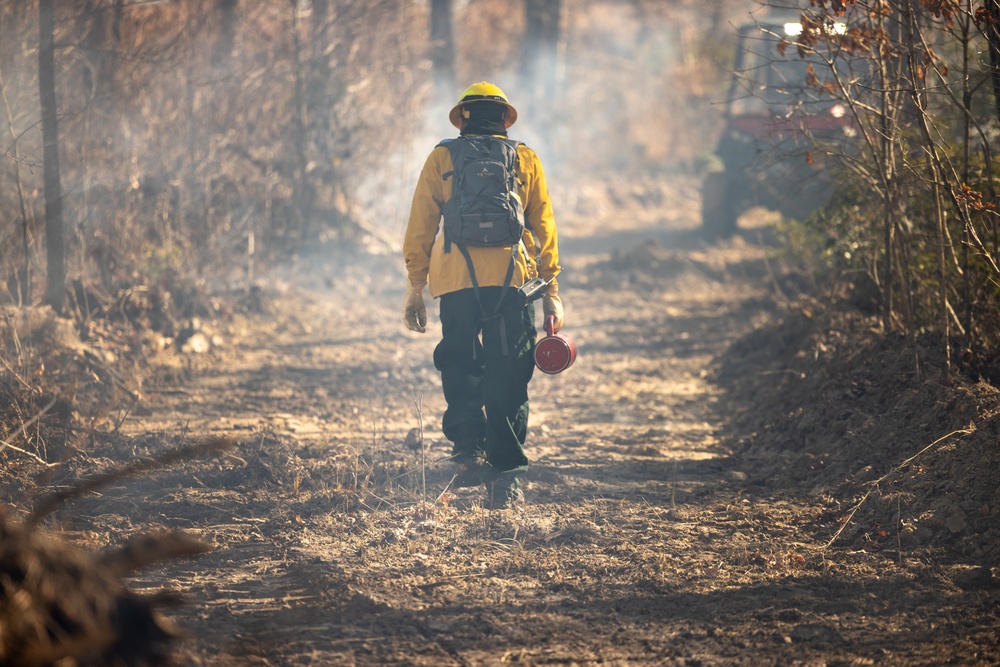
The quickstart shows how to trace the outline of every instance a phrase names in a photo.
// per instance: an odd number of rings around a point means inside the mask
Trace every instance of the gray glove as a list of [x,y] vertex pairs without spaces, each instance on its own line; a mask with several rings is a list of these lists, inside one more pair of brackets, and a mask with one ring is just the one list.
[[404,302],[403,313],[403,322],[407,329],[421,333],[425,333],[427,320],[426,309],[422,293],[426,283],[421,282],[415,284],[411,283],[408,288]]
[[543,299],[543,313],[545,317],[554,316],[554,321],[553,332],[557,334],[563,326],[564,322],[564,311],[562,303],[558,293],[558,283],[554,278],[548,286]]

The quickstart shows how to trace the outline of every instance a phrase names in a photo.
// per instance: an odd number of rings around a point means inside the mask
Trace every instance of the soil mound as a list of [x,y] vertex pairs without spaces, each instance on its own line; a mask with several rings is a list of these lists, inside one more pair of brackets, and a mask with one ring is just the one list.
[[1000,454],[997,449],[1000,409],[1000,390],[984,382],[971,381],[954,370],[951,387],[942,382],[940,355],[893,335],[882,335],[877,319],[837,305],[825,306],[804,298],[790,310],[737,341],[722,355],[716,380],[727,391],[720,406],[734,436],[735,463],[749,475],[748,484],[786,490],[789,495],[827,500],[830,509],[816,526],[858,549],[916,551],[929,547],[942,548],[968,559],[995,562],[1000,553]]

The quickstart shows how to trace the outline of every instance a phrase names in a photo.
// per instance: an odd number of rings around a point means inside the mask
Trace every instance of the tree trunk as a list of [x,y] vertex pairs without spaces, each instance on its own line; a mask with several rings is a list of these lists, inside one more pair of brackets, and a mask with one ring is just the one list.
[[[983,31],[987,37],[990,60],[990,68],[996,115],[997,119],[1000,120],[1000,0],[986,0],[983,6],[988,10],[989,22],[982,26]],[[991,223],[992,243],[995,260],[1000,258],[1000,227],[995,219]],[[995,197],[992,178],[989,182],[991,200]],[[989,157],[989,147],[987,146],[987,157]]]
[[61,313],[65,297],[65,280],[66,274],[63,218],[62,214],[63,202],[60,179],[58,148],[57,110],[55,86],[54,39],[54,15],[53,0],[39,0],[39,81],[44,167],[45,222],[47,254],[47,285],[45,302]]
[[80,43],[84,65],[81,70],[85,98],[90,103],[103,97],[100,87],[108,84],[109,78],[104,70],[104,63],[106,56],[104,46],[104,34],[105,30],[104,13],[100,8],[95,6],[94,0],[86,0],[78,16],[79,29],[85,32]]
[[219,26],[219,35],[214,47],[217,64],[220,68],[228,67],[232,54],[235,36],[237,0],[217,0],[216,4],[220,19]]
[[994,97],[995,109],[998,121],[1000,118],[1000,0],[986,0],[983,5],[988,11],[989,21],[981,27],[988,40],[990,61],[990,67]]
[[315,199],[314,188],[308,173],[308,139],[307,134],[309,110],[307,98],[307,63],[303,63],[303,51],[301,33],[302,28],[297,0],[291,0],[294,59],[294,82],[295,88],[293,118],[295,134],[295,170],[293,182],[293,206],[296,216],[298,240],[308,239],[311,233],[311,225]]
[[556,94],[558,53],[561,34],[562,0],[525,0],[525,31],[522,66],[522,84],[527,94],[526,102],[529,114],[535,114],[544,109],[551,109],[552,105],[548,104]]
[[437,99],[457,99],[455,68],[455,52],[453,28],[452,0],[431,0],[430,38],[431,40],[430,57],[433,69]]
[[918,16],[909,1],[904,7],[906,11],[906,40],[911,100],[924,144],[923,150],[933,157],[928,162],[928,175],[934,207],[934,230],[937,243],[936,251],[938,283],[937,303],[943,348],[943,360],[940,379],[946,386],[951,384],[951,317],[948,299],[947,244],[946,216],[941,189],[942,177],[937,155],[939,148],[933,138],[930,116],[928,112],[928,92],[925,79],[917,75],[917,65],[920,61],[917,52],[919,30]]
[[0,96],[11,140],[8,152],[12,153],[16,193],[18,197],[23,251],[23,263],[17,278],[19,285],[19,305],[26,305],[31,303],[31,292],[30,288],[31,278],[31,258],[29,236],[29,219],[25,197],[25,190],[21,172],[21,160],[17,134],[14,128],[14,118],[7,98],[2,69],[0,67]]

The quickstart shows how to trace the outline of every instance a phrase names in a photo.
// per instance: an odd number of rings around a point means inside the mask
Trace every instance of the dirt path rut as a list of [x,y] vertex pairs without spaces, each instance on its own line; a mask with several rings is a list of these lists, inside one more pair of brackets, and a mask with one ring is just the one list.
[[[773,309],[764,248],[741,238],[717,247],[705,247],[694,232],[698,200],[692,184],[679,180],[668,187],[607,188],[621,193],[615,201],[599,189],[568,205],[560,217],[568,332],[580,347],[578,363],[560,376],[536,376],[531,386],[530,469],[524,511],[487,512],[480,490],[444,492],[451,473],[440,428],[442,400],[432,361],[436,315],[426,336],[405,333],[399,321],[402,279],[396,254],[340,258],[332,249],[271,277],[264,291],[266,316],[233,316],[216,327],[222,344],[206,354],[169,356],[144,382],[143,410],[125,426],[140,450],[154,450],[190,434],[231,433],[241,442],[236,454],[126,484],[79,506],[77,520],[95,542],[107,542],[141,524],[185,528],[210,536],[218,548],[208,555],[145,574],[134,583],[141,589],[168,580],[189,597],[174,617],[196,633],[181,652],[185,661],[207,665],[488,665],[505,663],[591,665],[932,664],[947,650],[972,657],[992,634],[967,614],[993,614],[987,600],[935,596],[919,579],[929,568],[896,569],[869,554],[821,551],[823,506],[769,489],[747,490],[747,475],[730,457],[722,390],[715,382],[717,361],[731,343],[767,319]],[[423,449],[407,434],[423,428]]]

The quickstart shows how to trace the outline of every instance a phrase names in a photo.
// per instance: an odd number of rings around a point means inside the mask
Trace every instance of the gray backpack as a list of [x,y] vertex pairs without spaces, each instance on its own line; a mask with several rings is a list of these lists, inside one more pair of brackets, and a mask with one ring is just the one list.
[[450,151],[454,169],[444,174],[444,178],[453,177],[452,196],[443,206],[445,250],[450,251],[450,244],[495,247],[515,245],[520,242],[525,224],[523,206],[517,193],[517,141],[486,135],[476,135],[443,141]]

